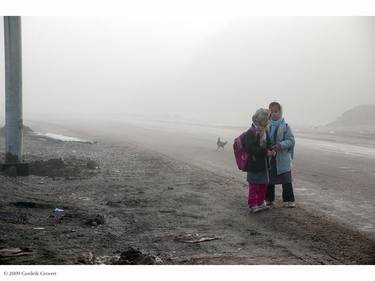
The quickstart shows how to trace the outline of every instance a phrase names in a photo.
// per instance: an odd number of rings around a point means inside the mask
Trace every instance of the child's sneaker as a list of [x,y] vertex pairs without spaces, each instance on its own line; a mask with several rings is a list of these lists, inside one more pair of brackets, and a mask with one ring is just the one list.
[[295,202],[284,202],[283,205],[284,208],[295,208]]
[[258,206],[254,206],[256,207],[251,207],[250,209],[251,213],[256,213],[262,211],[262,209]]
[[266,200],[265,202],[266,206],[272,207],[273,206],[273,202],[272,201],[268,201]]
[[262,205],[253,207],[251,208],[251,212],[254,213],[261,212],[261,211],[270,209],[269,205],[268,207],[264,202]]

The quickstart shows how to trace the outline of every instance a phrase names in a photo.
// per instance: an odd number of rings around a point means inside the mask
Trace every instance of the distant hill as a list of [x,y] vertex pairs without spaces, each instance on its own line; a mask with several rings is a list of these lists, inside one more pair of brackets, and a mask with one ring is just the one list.
[[371,104],[373,105],[363,105],[357,106],[345,112],[333,122],[332,122],[326,125],[328,126],[336,127],[355,126],[362,127],[366,126],[367,127],[375,127],[375,104]]

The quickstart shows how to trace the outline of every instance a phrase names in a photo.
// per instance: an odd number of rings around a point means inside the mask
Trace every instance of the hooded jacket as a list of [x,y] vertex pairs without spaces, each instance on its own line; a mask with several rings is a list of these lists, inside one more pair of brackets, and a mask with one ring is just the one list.
[[295,139],[292,131],[290,127],[287,123],[283,123],[277,126],[274,134],[271,140],[272,145],[278,144],[279,148],[276,155],[276,163],[277,175],[279,175],[291,171],[293,155],[294,153]]
[[247,171],[252,172],[258,172],[265,171],[269,167],[269,163],[267,154],[267,150],[271,148],[271,144],[268,132],[266,132],[266,146],[264,147],[260,145],[260,139],[258,135],[252,130],[248,130],[245,136],[245,148],[247,152],[248,152],[250,156],[247,163]]

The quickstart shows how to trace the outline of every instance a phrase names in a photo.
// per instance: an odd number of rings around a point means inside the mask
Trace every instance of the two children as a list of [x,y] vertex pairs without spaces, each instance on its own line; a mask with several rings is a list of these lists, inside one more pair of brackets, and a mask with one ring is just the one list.
[[253,122],[245,137],[245,150],[249,153],[250,157],[247,164],[247,179],[249,186],[248,204],[250,209],[253,213],[269,209],[275,199],[275,184],[282,184],[284,207],[295,207],[291,171],[291,163],[293,155],[293,150],[295,142],[293,134],[290,128],[282,116],[282,107],[278,102],[273,102],[269,105],[269,109],[258,109],[252,118]]

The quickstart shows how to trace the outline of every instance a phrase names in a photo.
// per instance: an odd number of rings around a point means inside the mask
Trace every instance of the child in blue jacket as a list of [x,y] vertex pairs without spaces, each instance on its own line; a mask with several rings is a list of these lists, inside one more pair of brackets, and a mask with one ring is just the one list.
[[295,207],[295,201],[292,182],[291,168],[295,142],[294,136],[291,129],[282,116],[282,106],[277,102],[272,102],[269,106],[270,113],[269,128],[269,135],[271,142],[271,149],[276,152],[276,155],[271,157],[270,164],[269,183],[266,196],[267,205],[272,205],[275,199],[275,184],[282,184],[282,189],[283,207],[290,208]]

